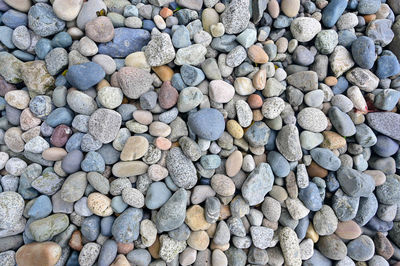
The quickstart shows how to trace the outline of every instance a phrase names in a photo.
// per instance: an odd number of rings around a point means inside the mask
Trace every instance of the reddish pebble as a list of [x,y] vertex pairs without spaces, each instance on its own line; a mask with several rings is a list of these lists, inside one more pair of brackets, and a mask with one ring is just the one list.
[[63,147],[66,143],[71,135],[72,135],[72,131],[68,126],[64,125],[58,125],[54,130],[52,135],[50,139],[51,144],[57,147]]
[[172,86],[170,81],[167,81],[163,83],[159,91],[159,94],[158,99],[159,103],[162,108],[167,109],[172,108],[177,102],[179,95],[176,89]]
[[257,94],[253,94],[249,96],[247,100],[249,105],[253,109],[261,108],[262,104],[263,106],[263,101],[261,97]]
[[172,144],[171,141],[166,138],[162,137],[157,137],[154,142],[154,143],[158,149],[163,150],[169,150]]
[[165,7],[163,8],[162,8],[159,14],[161,14],[159,15],[165,19],[168,17],[173,15],[173,11],[166,7]]
[[82,241],[82,236],[79,230],[77,230],[73,232],[69,241],[69,246],[73,249],[79,251],[83,248]]
[[117,245],[118,249],[117,249],[119,254],[123,254],[125,255],[127,254],[134,249],[134,244],[132,243],[117,243]]

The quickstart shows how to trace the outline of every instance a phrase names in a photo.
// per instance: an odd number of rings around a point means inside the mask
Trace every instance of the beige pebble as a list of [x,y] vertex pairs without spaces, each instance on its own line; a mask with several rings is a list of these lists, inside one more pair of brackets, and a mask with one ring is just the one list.
[[25,144],[22,138],[22,132],[20,128],[16,127],[11,127],[13,128],[9,128],[5,133],[4,137],[4,141],[8,148],[14,152],[21,152],[24,150],[24,146]]
[[120,159],[123,161],[131,161],[139,159],[145,155],[147,151],[149,146],[149,142],[148,141],[145,137],[141,136],[133,136],[128,138],[120,155]]
[[13,107],[21,110],[27,108],[29,104],[30,98],[28,92],[24,90],[10,90],[12,91],[8,91],[5,95],[4,98],[9,105]]
[[26,131],[40,125],[42,121],[38,118],[33,115],[29,108],[25,108],[21,113],[20,118],[20,126],[22,130]]
[[47,266],[51,266],[55,265],[61,256],[62,250],[60,246],[56,243],[52,242],[44,242],[42,243],[32,243],[21,246],[18,250],[15,255],[16,263],[20,266],[29,266],[36,265]]
[[216,193],[222,196],[231,196],[234,194],[235,190],[235,185],[231,178],[228,177],[228,176],[220,174],[215,174],[211,179],[211,185],[213,189],[214,189]]
[[226,173],[229,177],[232,177],[236,175],[240,170],[242,166],[243,161],[243,157],[241,152],[239,151],[234,151],[228,158],[225,163]]
[[133,118],[138,122],[141,124],[146,125],[150,125],[153,120],[153,116],[151,112],[143,110],[138,110],[134,112],[133,113]]
[[189,226],[192,231],[207,230],[210,226],[211,224],[206,221],[204,212],[204,208],[199,205],[194,205],[187,209],[186,214],[185,223]]
[[149,131],[150,135],[157,137],[168,137],[171,133],[171,127],[163,122],[155,121],[149,125]]
[[128,55],[125,59],[125,66],[132,67],[134,67],[145,70],[150,71],[151,68],[146,59],[144,52],[136,52]]
[[88,208],[96,215],[103,217],[109,216],[113,214],[113,211],[111,207],[111,199],[104,195],[100,193],[96,192],[89,194],[87,201]]
[[141,161],[134,161],[130,162],[119,162],[113,165],[112,168],[112,172],[114,176],[119,177],[129,177],[134,176],[141,175],[147,172],[148,166],[148,165]]
[[196,232],[191,232],[191,233],[187,241],[187,244],[194,249],[201,251],[207,249],[208,246],[210,241],[208,234],[204,231],[194,231]]
[[152,164],[148,169],[148,175],[150,179],[154,181],[158,181],[162,180],[168,176],[168,169],[158,164]]
[[43,159],[51,161],[57,161],[61,160],[67,155],[67,151],[64,148],[52,147],[43,151],[42,155]]

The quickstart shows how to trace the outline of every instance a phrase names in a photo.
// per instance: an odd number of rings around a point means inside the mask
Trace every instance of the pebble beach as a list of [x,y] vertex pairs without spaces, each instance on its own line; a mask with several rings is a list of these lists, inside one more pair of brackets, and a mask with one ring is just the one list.
[[301,266],[400,266],[400,0],[0,0],[0,266]]

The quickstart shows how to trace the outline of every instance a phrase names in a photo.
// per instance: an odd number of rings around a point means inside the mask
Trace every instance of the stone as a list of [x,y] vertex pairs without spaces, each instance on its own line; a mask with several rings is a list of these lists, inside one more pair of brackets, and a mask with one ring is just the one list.
[[321,25],[316,19],[307,17],[300,17],[302,18],[297,18],[292,21],[290,26],[290,30],[293,35],[294,38],[301,42],[307,42],[313,39],[321,30]]
[[224,11],[221,15],[221,22],[224,24],[226,33],[229,34],[236,34],[242,32],[247,26],[249,22],[250,18],[250,12],[248,12],[249,8],[249,3],[245,1],[234,0],[226,7]]
[[329,2],[329,4],[323,9],[322,16],[322,21],[325,27],[330,28],[334,26],[347,7],[347,1],[343,0],[336,0]]
[[321,209],[315,213],[313,220],[313,223],[315,230],[320,236],[329,235],[334,234],[332,233],[336,231],[338,222],[337,218],[332,208],[327,205],[323,205]]
[[347,253],[349,257],[355,260],[360,261],[366,261],[370,260],[373,256],[374,255],[375,247],[373,240],[369,237],[365,235],[361,235],[361,236],[356,239],[355,239],[348,243],[347,248]]
[[276,140],[276,145],[279,152],[289,161],[295,161],[299,160],[302,156],[302,153],[300,143],[299,135],[297,127],[291,124],[290,124],[282,127],[282,128],[278,134]]
[[113,224],[112,229],[112,234],[116,241],[122,243],[129,243],[137,239],[139,235],[140,222],[143,216],[143,212],[142,209],[138,209],[130,207],[124,211],[121,215],[116,218]]
[[89,131],[95,138],[103,143],[108,143],[114,140],[117,134],[121,124],[122,120],[120,114],[115,111],[107,109],[101,108],[93,113],[90,118],[89,123]]
[[234,194],[235,190],[235,185],[231,178],[221,174],[215,174],[211,179],[211,186],[216,193],[222,196],[231,196]]
[[347,248],[345,244],[339,237],[334,234],[326,236],[321,236],[318,241],[317,246],[320,252],[326,257],[333,260],[341,260],[345,258],[347,253]]
[[19,248],[15,255],[16,262],[18,265],[25,266],[34,264],[41,265],[56,265],[61,256],[62,250],[60,246],[56,243],[52,242],[45,242],[41,243],[32,243],[25,245]]
[[65,21],[71,21],[75,19],[78,15],[81,9],[83,2],[82,0],[69,0],[65,1],[61,0],[55,0],[53,3],[53,10],[57,17]]
[[281,249],[286,263],[292,265],[301,265],[302,263],[300,249],[297,236],[295,232],[290,228],[288,227],[283,227],[279,234],[279,240]]
[[338,45],[338,47],[337,45],[333,51],[333,52],[329,58],[330,66],[332,70],[336,77],[338,77],[353,67],[355,63],[350,53],[344,46]]
[[171,231],[179,227],[184,222],[186,214],[186,191],[182,188],[175,192],[172,196],[166,203],[162,206],[157,214],[157,217],[155,222],[158,230],[161,231]]
[[114,27],[111,21],[108,17],[102,16],[100,16],[88,22],[85,26],[85,32],[87,36],[88,37],[92,40],[98,43],[105,43],[110,41],[113,40],[114,36]]
[[193,164],[189,158],[185,156],[180,148],[174,148],[169,151],[166,159],[167,163],[167,167],[172,179],[177,186],[187,188],[187,189],[191,188],[195,185],[197,181],[196,170]]
[[68,227],[69,223],[69,217],[65,214],[54,214],[45,218],[34,221],[29,224],[29,229],[31,233],[34,240],[38,242],[42,242],[50,239],[56,235],[64,231]]
[[154,35],[151,40],[146,47],[145,52],[146,59],[150,66],[159,66],[164,65],[172,61],[175,57],[175,50],[172,44],[170,36],[165,33],[161,33],[163,34]]
[[118,82],[121,88],[124,95],[132,99],[137,99],[143,94],[150,90],[153,79],[149,72],[144,70],[133,67],[124,67],[118,72],[117,77]]
[[[143,47],[149,43],[150,39],[150,34],[147,30],[139,29],[133,29],[121,27],[114,30],[114,37],[112,41],[107,43],[103,43],[99,45],[98,49],[100,54],[105,54],[110,56],[114,58],[126,58],[129,54],[140,51]],[[95,2],[99,0],[93,0],[88,2]]]
[[222,114],[217,110],[213,108],[206,108],[194,113],[190,113],[188,120],[188,125],[191,130],[198,136],[204,139],[215,140],[219,138],[222,134],[225,128],[225,123]]
[[273,181],[274,177],[270,166],[266,163],[262,163],[251,172],[244,182],[242,186],[242,194],[249,204],[251,206],[261,203],[264,199],[265,195],[272,189]]
[[367,69],[371,69],[374,64],[375,60],[375,48],[374,41],[370,38],[365,36],[361,36],[356,40],[352,43],[352,55],[355,62],[362,68]]
[[346,75],[346,79],[353,84],[363,90],[367,92],[370,92],[377,88],[379,83],[379,79],[375,74],[368,70],[357,67],[353,68],[350,72],[349,70]]
[[25,62],[21,69],[21,77],[26,85],[30,91],[40,94],[45,94],[47,90],[52,89],[54,86],[55,80],[48,72],[44,61],[35,61]]
[[53,10],[52,6],[45,3],[37,3],[29,9],[28,18],[29,28],[33,30],[36,34],[42,37],[46,37],[52,35],[61,31],[65,28],[65,22],[57,17]]
[[8,229],[13,229],[17,222],[21,219],[24,208],[24,202],[22,197],[17,192],[8,191],[0,193],[0,210],[2,214],[1,216],[0,223],[1,228]]

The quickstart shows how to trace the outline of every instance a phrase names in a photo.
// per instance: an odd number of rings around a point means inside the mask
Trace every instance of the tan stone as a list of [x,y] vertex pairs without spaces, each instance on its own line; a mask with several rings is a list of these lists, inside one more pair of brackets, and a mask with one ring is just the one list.
[[57,262],[61,256],[62,250],[60,246],[56,243],[52,242],[45,242],[41,243],[31,243],[20,247],[16,253],[16,263],[20,266],[31,266],[35,265],[46,266],[54,266]]
[[259,64],[263,64],[268,62],[269,58],[267,53],[263,50],[263,48],[257,45],[252,45],[248,50],[248,55],[249,59],[255,63]]
[[260,69],[260,70],[256,72],[256,73],[253,77],[253,85],[256,90],[263,90],[265,88],[267,75],[266,69]]
[[100,193],[96,192],[89,194],[87,201],[88,208],[95,214],[99,216],[105,217],[113,214],[113,211],[111,207],[111,199],[104,195]]
[[337,133],[332,131],[324,131],[322,133],[324,137],[324,141],[322,142],[321,147],[326,148],[333,150],[334,149],[338,149],[343,147],[346,146],[346,139]]
[[386,179],[386,175],[381,171],[379,170],[367,170],[362,173],[372,176],[375,181],[375,185],[378,186],[379,186],[385,183]]
[[171,81],[172,77],[174,74],[174,73],[173,69],[168,66],[164,65],[163,66],[153,67],[152,68],[152,69],[156,74],[163,82],[167,81]]
[[51,148],[44,150],[42,154],[43,159],[51,161],[57,161],[61,160],[67,155],[67,151],[64,148],[52,147]]
[[206,231],[194,231],[196,232],[191,232],[191,233],[187,241],[187,244],[194,249],[201,251],[205,250],[208,246],[210,241],[208,234],[207,235]]
[[134,176],[141,175],[147,172],[148,166],[148,165],[141,161],[133,161],[131,162],[119,162],[113,165],[112,170],[113,175],[117,177],[129,177]]
[[226,125],[228,133],[232,135],[235,139],[240,139],[242,138],[244,134],[244,130],[243,129],[240,125],[236,120],[229,120]]
[[240,170],[242,166],[243,161],[243,157],[241,152],[239,151],[234,151],[228,158],[226,161],[225,165],[226,173],[229,177],[232,177],[236,175]]
[[130,264],[126,257],[124,255],[120,254],[119,254],[114,261],[110,266],[130,266]]
[[149,145],[148,141],[145,137],[141,136],[133,136],[128,138],[120,155],[120,159],[123,161],[131,161],[139,159],[144,156],[148,149]]
[[186,214],[185,223],[189,226],[192,231],[206,230],[210,227],[210,223],[208,223],[205,219],[204,208],[199,205],[193,205],[193,206],[188,209],[187,208]]
[[313,226],[312,223],[310,223],[307,229],[306,234],[306,238],[310,238],[314,243],[317,243],[319,239],[319,236],[317,232],[315,231]]
[[17,10],[23,12],[28,12],[31,6],[31,0],[4,0],[5,3]]

